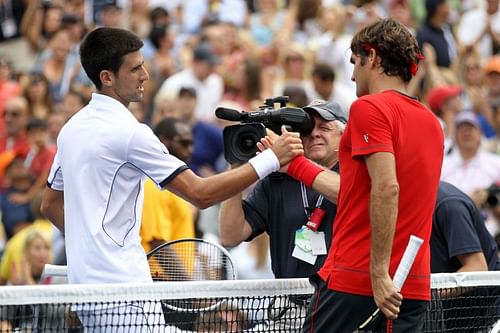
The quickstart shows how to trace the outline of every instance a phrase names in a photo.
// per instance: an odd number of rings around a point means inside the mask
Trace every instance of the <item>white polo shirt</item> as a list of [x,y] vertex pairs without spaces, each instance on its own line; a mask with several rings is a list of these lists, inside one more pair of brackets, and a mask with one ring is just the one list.
[[142,212],[144,176],[149,176],[158,186],[163,186],[188,167],[183,162],[169,154],[166,148],[147,125],[139,123],[125,106],[113,98],[99,94],[93,94],[90,103],[71,118],[61,131],[57,141],[58,150],[49,175],[48,184],[53,190],[64,191],[65,236],[68,271],[68,279],[70,283],[110,283],[143,282],[151,281],[149,268],[139,235]]

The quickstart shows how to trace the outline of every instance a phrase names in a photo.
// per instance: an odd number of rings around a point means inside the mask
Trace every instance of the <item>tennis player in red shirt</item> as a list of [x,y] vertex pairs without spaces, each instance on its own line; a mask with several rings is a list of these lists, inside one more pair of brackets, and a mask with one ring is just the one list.
[[[383,314],[369,329],[373,332],[385,332],[387,319],[392,319],[393,332],[418,332],[423,324],[423,318],[430,295],[430,256],[429,241],[432,225],[432,215],[437,192],[443,155],[443,132],[436,117],[415,98],[407,95],[407,84],[416,73],[421,56],[416,40],[405,26],[392,19],[385,19],[366,27],[354,36],[351,45],[352,54],[351,61],[354,65],[352,79],[356,84],[358,100],[352,104],[348,123],[340,143],[339,159],[341,168],[338,210],[334,225],[332,245],[323,268],[311,279],[317,286],[302,332],[354,332],[378,307]],[[392,278],[411,235],[415,235],[425,240],[400,293],[395,287]],[[303,164],[303,176],[315,178],[306,172],[308,168]]]

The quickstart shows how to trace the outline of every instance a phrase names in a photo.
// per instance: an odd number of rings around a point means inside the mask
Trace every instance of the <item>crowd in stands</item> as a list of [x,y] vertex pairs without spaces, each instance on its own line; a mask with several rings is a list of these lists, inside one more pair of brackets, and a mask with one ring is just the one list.
[[[169,138],[181,146],[191,147],[185,159],[192,170],[204,176],[221,172],[228,167],[223,151],[223,128],[229,123],[215,117],[215,108],[222,106],[241,111],[256,111],[267,97],[288,95],[293,106],[302,107],[317,98],[337,102],[347,112],[356,95],[349,49],[351,38],[356,31],[382,17],[393,17],[408,26],[415,35],[425,56],[409,86],[409,93],[427,105],[440,120],[445,134],[445,155],[441,178],[457,187],[471,197],[483,215],[488,230],[500,245],[500,67],[500,0],[152,0],[2,0],[0,4],[0,224],[0,284],[27,284],[40,282],[40,263],[64,263],[63,235],[39,214],[40,199],[57,147],[57,136],[64,123],[90,100],[94,88],[79,63],[79,44],[86,32],[100,26],[128,28],[144,40],[142,52],[149,75],[142,103],[131,103],[129,108],[138,120],[156,129],[165,118],[177,118],[190,127],[193,136],[187,138]],[[218,205],[198,212],[193,208],[186,220],[195,228],[186,234],[218,240]],[[241,258],[259,256],[241,264],[255,263],[255,267],[243,267],[248,278],[269,276],[268,252],[262,250],[268,238],[262,237],[256,246],[244,246],[235,252]]]

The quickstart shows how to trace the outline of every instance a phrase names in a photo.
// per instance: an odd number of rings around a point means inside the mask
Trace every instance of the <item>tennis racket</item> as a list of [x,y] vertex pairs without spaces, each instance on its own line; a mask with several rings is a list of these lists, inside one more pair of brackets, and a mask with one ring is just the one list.
[[[409,242],[406,248],[402,258],[393,278],[394,285],[398,291],[400,291],[407,277],[415,259],[419,249],[423,242],[423,240],[411,234]],[[373,323],[378,319],[381,314],[380,309],[378,308],[352,333],[361,333]],[[388,326],[387,332],[392,332],[392,321],[388,320],[387,326]]]
[[[187,238],[167,242],[150,251],[147,256],[152,278],[154,282],[165,281],[193,281],[216,280],[236,280],[236,270],[234,266],[232,257],[227,250],[220,245],[203,239],[193,238]],[[174,311],[183,312],[196,312],[213,310],[220,308],[223,302],[215,300],[211,300],[190,299],[188,300],[165,300],[161,302],[168,308]]]

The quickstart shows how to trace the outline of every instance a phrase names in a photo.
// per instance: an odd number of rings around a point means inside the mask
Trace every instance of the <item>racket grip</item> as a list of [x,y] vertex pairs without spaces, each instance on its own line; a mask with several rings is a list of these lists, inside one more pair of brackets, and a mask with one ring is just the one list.
[[419,249],[423,242],[421,238],[411,235],[409,241],[402,258],[398,267],[394,275],[393,282],[398,291],[400,291],[408,275],[417,254]]

